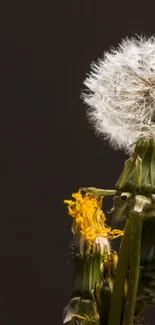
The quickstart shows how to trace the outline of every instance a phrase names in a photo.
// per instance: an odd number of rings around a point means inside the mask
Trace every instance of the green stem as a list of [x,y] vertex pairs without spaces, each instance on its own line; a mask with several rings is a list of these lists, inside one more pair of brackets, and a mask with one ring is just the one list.
[[132,219],[133,218],[129,217],[126,222],[125,230],[120,249],[118,262],[116,270],[116,274],[114,284],[113,292],[111,301],[111,305],[108,325],[120,325],[124,296],[124,291],[125,277],[126,277],[129,264],[130,243],[131,234],[132,228]]
[[140,267],[141,242],[142,230],[142,215],[137,212],[133,211],[129,213],[132,221],[132,233],[131,242],[130,263],[129,277],[128,286],[128,290],[125,308],[123,321],[123,325],[133,325],[135,308],[136,302],[137,293],[139,277]]

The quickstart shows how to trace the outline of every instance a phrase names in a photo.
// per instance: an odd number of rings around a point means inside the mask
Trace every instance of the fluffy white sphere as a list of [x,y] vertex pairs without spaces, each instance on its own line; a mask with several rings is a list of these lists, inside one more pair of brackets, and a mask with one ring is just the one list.
[[88,117],[94,125],[97,134],[102,135],[109,140],[111,145],[115,148],[122,148],[129,153],[133,151],[135,142],[141,137],[150,138],[155,138],[155,37],[148,38],[144,37],[137,37],[123,40],[116,50],[112,49],[108,52],[104,53],[103,58],[99,59],[97,63],[92,63],[90,73],[84,82],[85,86],[89,89],[82,96],[85,102],[88,106]]

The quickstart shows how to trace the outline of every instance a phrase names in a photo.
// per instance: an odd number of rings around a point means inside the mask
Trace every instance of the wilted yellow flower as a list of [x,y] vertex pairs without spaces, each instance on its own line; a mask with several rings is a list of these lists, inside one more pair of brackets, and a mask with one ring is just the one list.
[[91,245],[95,243],[99,243],[99,237],[102,241],[102,237],[111,239],[116,238],[123,235],[123,231],[117,229],[111,230],[111,227],[107,227],[105,223],[106,219],[105,215],[102,210],[102,205],[103,197],[90,196],[88,193],[82,194],[80,190],[76,193],[73,193],[72,196],[75,200],[65,200],[64,203],[68,204],[68,208],[69,214],[74,219],[72,229],[73,233],[79,237],[83,238]]

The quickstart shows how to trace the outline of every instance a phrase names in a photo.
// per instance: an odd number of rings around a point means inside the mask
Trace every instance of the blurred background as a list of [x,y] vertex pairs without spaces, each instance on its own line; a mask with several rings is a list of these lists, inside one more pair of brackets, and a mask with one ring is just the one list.
[[[154,7],[128,3],[109,2],[88,0],[44,1],[25,1],[1,2],[0,7],[0,266],[0,323],[4,325],[62,325],[62,311],[65,306],[69,302],[72,290],[73,266],[72,250],[69,246],[72,240],[71,226],[72,222],[63,203],[63,199],[70,199],[72,193],[82,186],[90,186],[109,189],[113,188],[119,176],[127,158],[123,152],[111,149],[108,143],[95,136],[93,128],[86,119],[86,108],[80,99],[80,95],[83,88],[83,81],[90,68],[90,63],[97,60],[105,50],[109,50],[110,46],[115,46],[126,36],[131,37],[136,33],[150,36],[155,33]],[[155,312],[152,308],[146,315],[150,325],[154,324]],[[112,199],[105,200],[104,211],[112,207]]]

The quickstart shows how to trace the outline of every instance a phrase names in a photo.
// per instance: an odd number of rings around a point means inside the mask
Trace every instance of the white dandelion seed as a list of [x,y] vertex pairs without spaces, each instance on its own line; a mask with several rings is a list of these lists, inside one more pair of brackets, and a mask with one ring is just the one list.
[[140,37],[122,40],[117,49],[112,49],[108,52],[104,53],[103,58],[99,59],[97,63],[92,63],[90,72],[83,84],[88,88],[82,95],[83,100],[88,106],[88,117],[95,127],[96,133],[109,140],[110,144],[115,148],[125,149],[125,152],[132,153],[136,141],[140,138],[147,138],[145,139],[155,138],[155,36],[150,37],[152,38]]

